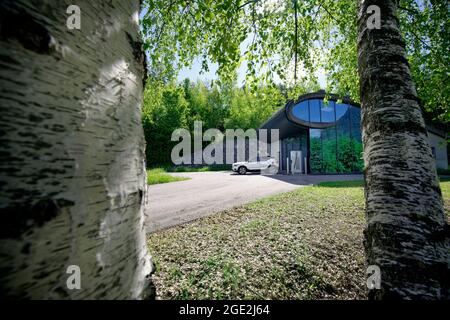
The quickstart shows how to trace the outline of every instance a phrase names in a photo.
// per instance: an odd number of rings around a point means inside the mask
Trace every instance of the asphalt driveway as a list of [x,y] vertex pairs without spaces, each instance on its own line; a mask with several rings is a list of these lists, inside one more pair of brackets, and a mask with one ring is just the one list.
[[270,195],[293,190],[302,186],[314,184],[323,181],[351,180],[362,179],[361,175],[334,175],[321,176],[285,175],[265,176],[257,174],[249,174],[242,176],[229,172],[195,172],[191,173],[170,173],[176,176],[182,176],[192,178],[189,180],[148,186],[148,190],[145,209],[146,225],[147,232],[153,232],[187,222],[246,203]]

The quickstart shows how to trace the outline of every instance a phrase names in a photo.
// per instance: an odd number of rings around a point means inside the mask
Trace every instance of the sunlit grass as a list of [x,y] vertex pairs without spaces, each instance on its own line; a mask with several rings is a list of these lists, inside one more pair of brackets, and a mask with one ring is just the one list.
[[[264,198],[255,202],[186,224],[149,235],[149,247],[157,265],[157,271],[154,278],[159,298],[165,299],[366,299],[365,260],[363,246],[363,230],[365,225],[362,181],[348,181],[340,183],[323,183],[319,186],[303,187],[294,191]],[[441,187],[447,213],[450,209],[450,182],[442,182]]]
[[362,180],[351,180],[349,181],[338,181],[326,182],[322,182],[317,185],[320,187],[340,188],[342,187],[346,188],[355,187],[363,187],[364,183],[364,181]]
[[198,172],[219,171],[226,171],[231,170],[231,165],[223,164],[221,165],[208,165],[192,167],[190,166],[161,166],[162,169],[167,172]]
[[362,242],[362,231],[364,227],[363,192],[361,187],[350,188],[304,187],[292,192],[276,195],[190,223],[152,234],[149,238],[149,247],[157,265],[157,272],[154,277],[158,296],[163,299],[289,299],[340,298],[344,299],[363,298],[365,293],[364,266],[364,256]]
[[199,172],[218,171],[222,171],[231,170],[231,165],[211,165],[209,166],[190,167],[186,166],[164,166],[147,169],[147,182],[149,185],[173,182],[187,180],[191,178],[170,175],[169,172]]
[[173,176],[164,171],[164,169],[160,168],[154,168],[156,169],[151,169],[147,170],[147,182],[149,185],[167,183],[186,180],[190,179],[186,177]]

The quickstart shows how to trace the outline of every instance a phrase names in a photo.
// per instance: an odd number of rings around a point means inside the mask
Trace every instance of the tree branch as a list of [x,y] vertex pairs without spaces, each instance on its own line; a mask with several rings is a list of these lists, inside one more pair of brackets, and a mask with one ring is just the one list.
[[296,84],[297,80],[297,62],[298,56],[297,58],[298,52],[298,27],[297,8],[297,0],[294,0],[294,15],[295,15],[294,19],[295,23],[294,48],[295,52],[294,53],[294,85]]
[[409,12],[415,14],[419,14],[419,12],[417,10],[404,7],[398,6],[398,9],[402,9],[401,10]]
[[[168,20],[164,19],[164,15],[163,17],[163,22],[160,28],[156,41],[158,43],[160,39],[165,28],[166,22]],[[167,14],[169,14],[173,5],[174,5],[175,1],[171,1],[167,10]]]
[[326,7],[322,5],[322,2],[319,8],[322,7],[326,12],[334,21],[339,22],[329,11]]
[[249,1],[239,6],[238,9],[239,10],[250,4],[259,2],[262,0],[253,0]]
[[432,49],[430,45],[430,44],[427,43],[412,30],[409,30],[409,33],[410,31],[412,35],[424,45],[426,49],[430,50]]

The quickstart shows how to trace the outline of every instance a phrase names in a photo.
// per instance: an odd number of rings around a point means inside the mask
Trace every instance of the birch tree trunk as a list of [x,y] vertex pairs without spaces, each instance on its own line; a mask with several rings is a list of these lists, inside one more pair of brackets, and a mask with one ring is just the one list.
[[[365,191],[367,227],[365,231],[365,247],[368,265],[379,265],[381,272],[381,290],[369,290],[369,298],[432,299],[450,299],[450,254],[449,229],[443,208],[441,193],[424,122],[405,53],[405,45],[399,30],[398,21],[395,15],[398,3],[394,0],[360,0],[359,13],[359,37],[358,41],[359,67],[365,170]],[[367,21],[372,14],[366,12],[370,5],[377,5],[381,10],[381,30],[368,28]]]
[[[66,11],[72,1],[38,0],[5,0],[0,2],[0,141],[0,207],[1,213],[0,234],[0,295],[15,298],[60,299],[127,299],[142,298],[149,294],[149,276],[152,267],[146,248],[142,208],[145,190],[144,142],[141,124],[141,106],[143,86],[143,58],[138,26],[139,0],[75,1],[81,11],[81,29],[68,30],[66,22],[70,15]],[[80,266],[81,274],[81,289],[69,289],[66,282],[71,274],[65,273],[70,265]]]

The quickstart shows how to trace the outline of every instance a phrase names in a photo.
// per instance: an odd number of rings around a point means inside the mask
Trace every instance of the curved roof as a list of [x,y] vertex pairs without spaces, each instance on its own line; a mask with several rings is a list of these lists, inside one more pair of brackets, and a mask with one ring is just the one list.
[[[296,100],[290,100],[285,106],[281,108],[269,119],[261,125],[260,129],[279,129],[279,135],[281,139],[294,135],[300,131],[309,128],[323,128],[335,124],[333,123],[303,121],[297,117],[293,116],[292,109],[304,101],[316,99],[321,100],[325,100],[326,92],[322,90],[317,92],[302,95]],[[348,104],[355,107],[361,107],[356,103],[347,98],[341,98],[333,93],[327,96],[329,101],[336,101],[340,99],[344,104]]]

